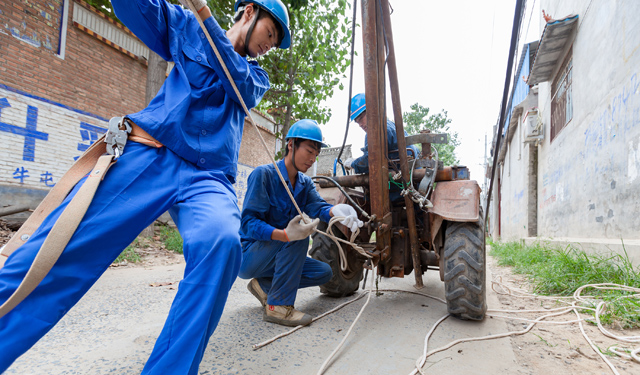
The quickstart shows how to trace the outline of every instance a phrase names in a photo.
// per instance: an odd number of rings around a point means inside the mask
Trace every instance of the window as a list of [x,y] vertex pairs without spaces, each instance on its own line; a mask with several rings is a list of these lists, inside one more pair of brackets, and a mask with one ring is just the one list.
[[566,56],[561,68],[552,84],[551,119],[551,131],[550,140],[552,142],[559,132],[571,121],[573,113],[572,106],[572,46]]

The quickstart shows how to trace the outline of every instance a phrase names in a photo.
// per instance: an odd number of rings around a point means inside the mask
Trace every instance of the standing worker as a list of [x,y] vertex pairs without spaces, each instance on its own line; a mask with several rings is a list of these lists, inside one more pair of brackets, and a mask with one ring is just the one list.
[[[366,110],[365,93],[360,93],[352,98],[350,109],[350,120],[356,122],[366,133],[368,128]],[[368,140],[366,135],[365,137],[364,148],[361,149],[364,154],[358,158],[348,158],[344,163],[345,169],[351,169],[357,174],[369,173],[368,150]],[[390,160],[399,159],[396,128],[395,123],[387,119],[387,143],[388,157]],[[400,190],[394,186],[390,188],[390,198],[391,202],[398,201],[403,198],[400,194]],[[407,153],[415,158],[418,158],[418,148],[414,145],[408,147],[413,150],[413,156],[410,151]],[[405,136],[409,135],[404,131]]]
[[[245,114],[236,94],[194,14],[164,0],[111,0],[116,16],[152,50],[175,65],[158,94],[143,111],[126,116],[123,121],[132,128],[126,148],[97,190],[87,212],[56,263],[45,278],[31,294],[0,320],[0,374],[48,332],[89,289],[120,253],[146,227],[165,211],[169,211],[183,238],[186,269],[164,327],[141,374],[196,374],[206,346],[220,319],[228,294],[240,267],[241,248],[239,235],[240,215],[233,187]],[[288,48],[290,44],[288,11],[280,0],[243,0],[235,3],[235,24],[226,32],[217,24],[204,0],[192,0],[248,108],[256,107],[269,87],[268,75],[257,63],[246,59],[264,54],[273,47]],[[28,241],[9,256],[0,272],[0,303],[5,302],[21,282],[56,220],[85,181],[86,176],[30,237]]]
[[241,232],[243,256],[239,276],[244,279],[252,279],[246,287],[258,299],[263,307],[263,320],[287,326],[309,325],[312,320],[311,316],[295,309],[294,304],[298,289],[321,285],[331,280],[332,272],[328,264],[308,257],[309,238],[320,219],[328,223],[333,216],[345,217],[341,222],[353,232],[363,225],[354,208],[346,204],[330,205],[320,197],[311,178],[304,174],[315,162],[323,144],[321,130],[316,121],[305,119],[297,122],[290,128],[285,139],[287,143],[284,160],[279,161],[277,165],[302,213],[315,219],[307,218],[305,223],[298,214],[273,165],[264,165],[257,168],[250,174],[243,207]]

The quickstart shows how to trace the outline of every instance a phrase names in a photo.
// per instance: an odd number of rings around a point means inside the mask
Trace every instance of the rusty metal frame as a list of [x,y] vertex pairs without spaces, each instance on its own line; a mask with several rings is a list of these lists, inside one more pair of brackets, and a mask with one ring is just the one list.
[[384,70],[385,55],[381,23],[383,18],[378,10],[378,0],[362,0],[363,50],[365,81],[365,92],[367,123],[369,173],[369,185],[371,200],[371,213],[377,217],[376,244],[376,252],[384,253],[390,249],[391,237],[391,218],[389,197],[387,192],[388,186],[388,168],[386,158],[387,153],[386,130]]
[[[399,150],[406,150],[406,144],[404,131],[396,65],[395,51],[391,23],[388,0],[380,0],[386,40],[388,51],[388,55],[387,60],[391,94],[397,138],[397,145]],[[415,282],[415,287],[419,289],[423,287],[422,272],[420,254],[416,224],[414,205],[409,195],[405,195],[405,207],[407,215],[410,243],[410,248],[413,262]],[[405,185],[410,184],[409,177],[410,175],[406,152],[399,152],[400,164],[402,174]]]

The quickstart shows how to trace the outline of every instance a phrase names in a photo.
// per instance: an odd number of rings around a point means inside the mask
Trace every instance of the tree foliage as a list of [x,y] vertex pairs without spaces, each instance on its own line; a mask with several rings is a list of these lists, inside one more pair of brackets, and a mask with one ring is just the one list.
[[460,143],[457,132],[451,131],[449,125],[452,120],[447,117],[447,111],[444,110],[440,113],[433,115],[429,115],[430,109],[416,103],[410,106],[412,112],[404,112],[403,117],[404,127],[408,134],[412,135],[420,133],[423,130],[429,130],[433,133],[444,134],[448,134],[448,144],[432,144],[432,147],[437,149],[438,153],[438,159],[443,161],[445,165],[456,165],[460,163],[455,153],[455,149]]
[[[206,0],[214,17],[222,27],[231,25],[232,21],[232,14],[229,13],[233,10],[234,0]],[[112,6],[110,0],[84,0],[89,4],[96,8],[103,13],[112,19],[120,22],[117,18],[112,10]],[[172,4],[180,4],[179,0],[165,0]]]
[[[345,0],[292,0],[288,1],[291,27],[291,47],[285,50],[275,49],[259,59],[260,64],[269,74],[271,86],[260,105],[259,109],[272,115],[278,124],[283,125],[278,135],[282,141],[291,124],[299,119],[310,118],[321,124],[328,122],[331,115],[331,109],[320,105],[324,100],[332,96],[349,63],[348,57],[351,34],[350,18],[344,16],[350,4]],[[344,89],[340,84],[339,89]]]

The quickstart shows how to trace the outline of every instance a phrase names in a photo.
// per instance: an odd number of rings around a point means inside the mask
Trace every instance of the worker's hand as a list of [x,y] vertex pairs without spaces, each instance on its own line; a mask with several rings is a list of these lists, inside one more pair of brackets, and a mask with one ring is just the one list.
[[344,168],[349,170],[353,168],[352,165],[355,159],[353,158],[348,158],[343,164]]
[[357,228],[362,227],[364,223],[358,219],[357,214],[354,208],[349,205],[345,204],[337,204],[331,209],[331,213],[335,216],[345,218],[339,222],[349,228],[352,232],[356,232]]
[[300,240],[304,239],[311,235],[319,223],[319,219],[311,220],[305,213],[306,224],[302,219],[300,215],[295,216],[288,224],[284,231],[287,238],[289,242]]
[[[192,1],[194,7],[198,12],[204,8],[207,4],[206,0],[191,0],[191,3]],[[191,9],[190,8],[188,4],[188,0],[179,0],[182,5],[187,9]]]

